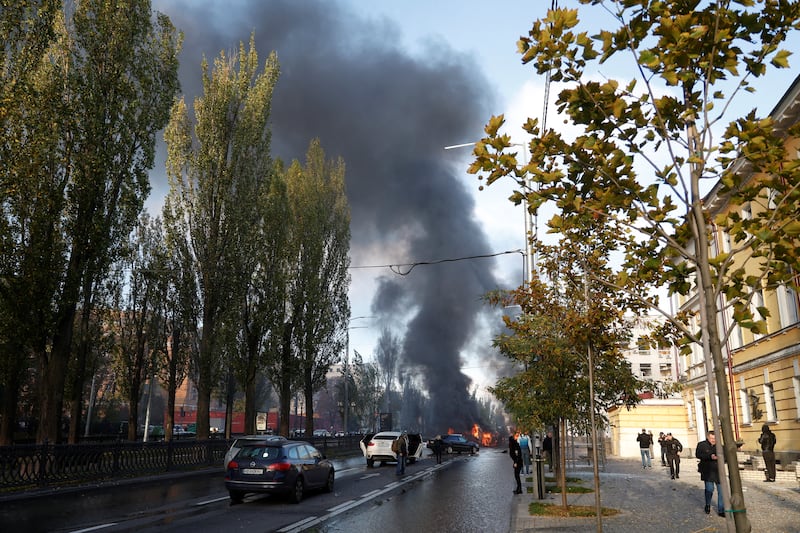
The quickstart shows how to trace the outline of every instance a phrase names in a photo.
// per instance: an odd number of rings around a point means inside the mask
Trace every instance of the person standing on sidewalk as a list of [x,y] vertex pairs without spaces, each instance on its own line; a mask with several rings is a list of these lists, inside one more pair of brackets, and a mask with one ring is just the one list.
[[546,462],[547,462],[549,472],[553,472],[553,452],[552,431],[547,431],[546,435],[542,443],[542,453]]
[[682,452],[683,448],[682,444],[677,439],[672,436],[672,433],[667,433],[665,440],[666,446],[666,456],[669,464],[671,476],[672,479],[678,479],[680,470],[680,453]]
[[710,514],[710,506],[715,486],[717,491],[717,511],[718,515],[724,517],[724,501],[722,496],[716,451],[716,440],[714,431],[712,430],[707,432],[707,439],[699,443],[696,448],[695,455],[700,461],[698,468],[701,475],[701,479],[704,483],[704,489],[705,503],[704,510],[706,514]]
[[651,439],[653,438],[647,433],[646,429],[643,428],[641,432],[636,439],[639,443],[643,469],[648,468],[652,468],[650,453]]
[[658,442],[660,446],[662,466],[667,466],[666,455],[666,435],[664,432],[660,432],[659,435]]
[[761,446],[763,459],[765,464],[765,482],[774,482],[776,477],[776,466],[774,448],[776,444],[776,437],[767,424],[762,425],[762,433],[759,438],[758,441]]
[[522,494],[520,474],[522,467],[522,457],[520,445],[513,435],[509,435],[509,454],[513,462],[513,465],[516,487],[513,494]]
[[531,460],[531,456],[530,439],[527,433],[523,432],[520,437],[518,442],[521,450],[522,458],[525,474],[530,474]]

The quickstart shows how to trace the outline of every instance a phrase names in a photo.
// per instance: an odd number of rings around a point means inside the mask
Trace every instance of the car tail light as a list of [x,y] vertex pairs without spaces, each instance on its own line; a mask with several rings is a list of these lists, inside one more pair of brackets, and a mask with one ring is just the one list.
[[267,470],[272,471],[287,471],[291,469],[292,468],[292,464],[287,462],[281,462],[277,463],[274,463],[268,466]]
[[237,462],[233,461],[230,461],[228,464],[227,468],[230,469],[238,469],[239,466]]
[[372,441],[370,441],[367,446],[373,446],[376,444]]

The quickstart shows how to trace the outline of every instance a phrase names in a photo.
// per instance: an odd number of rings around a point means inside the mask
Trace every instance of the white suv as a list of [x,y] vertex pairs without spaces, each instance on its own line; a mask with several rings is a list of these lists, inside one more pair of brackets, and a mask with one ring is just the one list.
[[[398,438],[402,433],[398,431],[387,431],[377,433],[373,435],[367,435],[360,441],[360,446],[365,457],[367,466],[371,468],[374,466],[375,461],[380,461],[382,464],[386,462],[397,462],[397,456],[391,449],[392,442]],[[407,460],[409,464],[413,463],[418,459],[422,457],[423,448],[421,434],[407,434],[409,442]]]

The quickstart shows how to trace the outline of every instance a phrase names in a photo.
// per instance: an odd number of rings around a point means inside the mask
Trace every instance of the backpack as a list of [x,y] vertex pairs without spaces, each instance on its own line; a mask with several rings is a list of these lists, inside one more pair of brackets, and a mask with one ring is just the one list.
[[394,453],[398,453],[400,450],[399,436],[397,439],[393,440],[393,441],[391,445],[391,451]]

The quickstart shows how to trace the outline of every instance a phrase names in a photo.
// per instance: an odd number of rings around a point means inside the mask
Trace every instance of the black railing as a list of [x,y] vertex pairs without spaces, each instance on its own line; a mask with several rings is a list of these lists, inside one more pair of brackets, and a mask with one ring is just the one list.
[[[142,442],[118,441],[111,443],[52,444],[26,444],[0,447],[0,491],[20,491],[45,488],[49,486],[74,484],[140,476],[217,466],[222,467],[225,454],[233,440],[217,439],[203,440],[181,439],[170,441]],[[345,456],[356,452],[360,453],[358,435],[339,438],[327,437],[297,438],[293,440],[308,441],[328,457]]]
[[20,445],[0,447],[0,489],[23,490],[65,484],[121,478],[208,466],[221,465],[229,443],[223,439],[207,440],[187,440],[164,442],[132,442],[122,441],[111,444],[64,444]]

